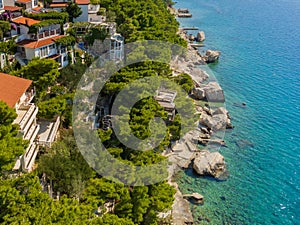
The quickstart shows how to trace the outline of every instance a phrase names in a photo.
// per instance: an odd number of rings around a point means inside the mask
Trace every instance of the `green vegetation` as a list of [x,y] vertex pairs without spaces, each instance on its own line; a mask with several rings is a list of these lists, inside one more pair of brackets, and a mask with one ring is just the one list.
[[78,5],[78,4],[71,2],[73,3],[70,3],[67,7],[62,9],[64,11],[62,12],[67,12],[69,15],[69,21],[72,22],[73,22],[74,19],[78,17],[82,14],[81,8]]
[[59,19],[50,19],[48,20],[44,20],[38,23],[34,24],[29,27],[29,33],[37,33],[39,28],[46,27],[44,26],[49,26],[54,24],[58,24],[62,25],[64,23],[63,20]]
[[50,11],[51,12],[39,13],[35,14],[31,13],[25,13],[25,16],[33,19],[40,20],[51,20],[53,19],[63,21],[63,23],[64,23],[68,22],[69,16],[70,15],[66,12],[62,12]]
[[178,30],[179,24],[175,19],[174,16],[169,13],[166,7],[166,3],[162,0],[158,0],[138,1],[116,0],[101,0],[101,6],[106,8],[107,10],[108,17],[114,17],[110,12],[114,12],[116,21],[118,25],[118,31],[124,36],[127,43],[132,42],[139,40],[157,40],[166,41],[184,46],[184,47],[188,44],[176,34]]
[[0,21],[0,40],[3,40],[3,37],[4,33],[5,33],[11,30],[11,24],[9,22],[5,21]]
[[72,46],[76,43],[76,39],[72,36],[65,36],[63,37],[62,37],[58,39],[55,40],[55,42],[57,45],[68,46]]
[[94,42],[97,38],[97,40],[101,40],[104,41],[107,36],[108,38],[108,33],[106,29],[104,27],[100,26],[94,26],[90,28],[89,33],[88,35],[87,33],[86,40],[88,41],[89,45],[93,45]]
[[[27,174],[15,179],[0,179],[0,224],[85,224],[148,225],[169,224],[161,222],[156,213],[165,211],[171,208],[175,191],[166,181],[146,186],[127,186],[121,183],[113,182],[102,177],[91,169],[80,153],[75,141],[72,131],[72,97],[79,81],[93,60],[86,54],[84,64],[80,57],[82,52],[75,53],[76,63],[68,66],[58,72],[58,65],[54,60],[46,59],[34,59],[26,66],[13,72],[14,75],[32,80],[37,89],[38,96],[39,118],[52,118],[59,114],[63,122],[58,141],[49,149],[45,149],[44,153],[39,157],[37,170],[31,174]],[[121,32],[127,42],[149,39],[166,41],[186,46],[186,42],[176,34],[179,25],[174,18],[166,9],[166,3],[162,0],[133,1],[123,0],[101,0],[101,15],[106,14],[108,21],[117,21],[117,31]],[[149,122],[155,117],[159,117],[166,121],[166,130],[158,131],[164,134],[163,141],[154,149],[147,151],[136,151],[125,146],[116,139],[113,130],[98,130],[99,136],[112,156],[129,165],[152,165],[166,159],[160,153],[168,146],[172,140],[178,140],[182,131],[180,126],[183,120],[178,113],[173,121],[167,121],[167,114],[159,104],[151,97],[141,99],[130,111],[130,129],[137,138],[144,139],[150,136]],[[100,95],[108,97],[115,96],[128,84],[140,78],[160,76],[177,82],[184,90],[189,91],[192,85],[191,79],[184,73],[174,78],[168,64],[149,61],[146,57],[144,62],[128,66],[116,72],[106,84]],[[11,124],[15,116],[14,112],[0,103],[0,165],[2,170],[10,169],[13,164],[15,157],[23,153],[27,143],[16,137],[17,128]],[[47,25],[49,21],[61,24],[67,20],[67,12],[71,21],[81,15],[81,11],[77,4],[72,3],[61,13],[53,12],[29,15],[33,18],[43,20],[42,25]],[[107,35],[106,31],[100,27],[88,25],[88,30],[84,35],[90,44],[96,39],[104,40]],[[77,37],[74,29],[68,32],[72,35],[57,40],[56,44],[67,46],[72,45]],[[152,50],[157,53],[159,59],[170,59],[171,51],[163,49],[159,46],[153,46]],[[47,184],[51,184],[54,199],[59,194],[59,202],[48,196],[46,185],[43,191],[38,178],[44,177]],[[190,111],[190,107],[184,107],[187,101],[184,99],[175,104]],[[30,29],[37,30],[41,25],[37,25]],[[131,173],[123,176],[131,177]],[[130,57],[136,57],[141,56],[138,54]],[[96,0],[92,4],[100,1]]]
[[91,0],[90,3],[94,5],[99,5],[101,2],[101,0]]
[[191,79],[190,75],[186,74],[181,74],[177,76],[174,79],[175,82],[182,86],[183,89],[187,92],[188,92],[193,88],[194,84],[192,78]]
[[16,125],[12,125],[13,121],[17,117],[16,113],[13,109],[8,107],[7,104],[0,100],[0,166],[1,172],[0,170],[0,175],[5,171],[11,170],[15,163],[16,158],[24,153],[28,142],[21,140],[23,139],[17,136],[18,132],[18,128]]
[[13,71],[12,74],[21,77],[32,80],[34,85],[37,89],[38,99],[41,99],[41,96],[43,96],[50,85],[53,84],[57,77],[59,76],[58,63],[51,59],[41,59],[35,58],[29,62],[27,66],[25,66],[20,69],[16,71]]

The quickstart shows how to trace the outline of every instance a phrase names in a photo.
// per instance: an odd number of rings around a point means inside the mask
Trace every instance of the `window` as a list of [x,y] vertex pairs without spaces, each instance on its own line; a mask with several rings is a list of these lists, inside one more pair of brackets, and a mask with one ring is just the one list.
[[63,59],[63,61],[67,61],[67,56],[64,56]]
[[41,48],[40,49],[40,57],[44,57],[48,55],[48,47],[46,46]]
[[55,49],[55,44],[53,44],[49,46],[50,50]]

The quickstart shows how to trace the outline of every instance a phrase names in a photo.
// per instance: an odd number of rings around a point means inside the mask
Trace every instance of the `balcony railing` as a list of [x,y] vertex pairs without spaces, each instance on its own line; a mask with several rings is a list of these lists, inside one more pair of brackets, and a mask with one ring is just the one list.
[[57,29],[53,30],[48,30],[38,34],[38,39],[41,39],[46,38],[52,36],[61,34],[61,30],[60,29]]

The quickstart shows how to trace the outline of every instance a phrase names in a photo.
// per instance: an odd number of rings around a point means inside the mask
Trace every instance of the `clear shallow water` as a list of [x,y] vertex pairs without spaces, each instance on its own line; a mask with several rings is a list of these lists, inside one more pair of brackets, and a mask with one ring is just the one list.
[[[222,54],[218,64],[210,66],[225,92],[226,98],[226,107],[230,111],[235,130],[226,133],[225,139],[229,148],[221,148],[220,152],[224,155],[230,172],[230,178],[224,182],[217,182],[213,180],[200,178],[188,170],[180,179],[180,187],[185,192],[197,191],[205,196],[205,204],[201,206],[191,206],[196,219],[203,214],[210,218],[210,224],[300,224],[300,55],[300,2],[296,0],[245,0],[241,1],[233,0],[178,0],[176,8],[189,8],[193,15],[192,19],[180,19],[181,26],[197,26],[206,33],[206,48],[222,50]],[[249,146],[240,149],[235,143],[240,140],[246,140],[253,143],[253,147]],[[246,108],[236,107],[235,103],[247,102]],[[202,221],[195,224],[206,223]]]

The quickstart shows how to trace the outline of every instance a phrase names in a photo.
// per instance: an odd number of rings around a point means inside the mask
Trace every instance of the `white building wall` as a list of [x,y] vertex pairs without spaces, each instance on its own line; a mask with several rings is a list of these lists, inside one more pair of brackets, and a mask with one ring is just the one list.
[[88,22],[88,5],[78,5],[81,9],[82,10],[82,14],[78,17],[74,19],[74,22]]
[[36,56],[35,49],[27,48],[25,48],[26,59],[29,60],[30,60]]
[[[5,6],[15,6],[15,1],[13,0],[3,0],[3,4]],[[2,0],[0,0],[0,4],[1,2]]]
[[6,57],[4,53],[0,53],[0,68],[3,69],[5,67],[6,63]]
[[20,33],[21,35],[26,34],[27,35],[29,31],[29,28],[28,27],[24,25],[20,25]]

